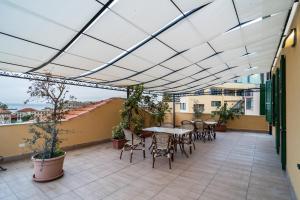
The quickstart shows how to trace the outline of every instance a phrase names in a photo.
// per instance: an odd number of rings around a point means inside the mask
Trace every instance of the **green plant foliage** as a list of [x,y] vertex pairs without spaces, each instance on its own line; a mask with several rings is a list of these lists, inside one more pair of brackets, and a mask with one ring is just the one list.
[[22,122],[26,122],[33,119],[34,117],[34,115],[32,114],[28,115],[25,115],[21,117]]
[[227,104],[226,102],[223,106],[219,107],[216,111],[212,111],[212,117],[219,116],[218,123],[222,125],[226,125],[229,120],[232,120],[239,117],[241,114],[241,109],[228,108]]
[[33,137],[24,139],[25,143],[33,150],[37,157],[43,159],[47,159],[59,156],[63,154],[58,145],[62,142],[62,139],[57,136],[68,132],[67,130],[63,130],[58,127],[64,117],[66,113],[65,108],[69,101],[75,98],[70,96],[68,101],[67,96],[68,91],[64,83],[59,83],[53,82],[51,74],[48,74],[44,81],[33,81],[27,92],[31,97],[25,102],[27,102],[31,99],[42,101],[52,105],[53,110],[50,114],[46,114],[40,119],[38,118],[34,124],[30,127],[29,131],[32,136]]
[[8,110],[8,106],[5,104],[1,102],[0,103],[0,109],[6,110],[7,108]]
[[119,124],[113,128],[112,133],[112,138],[115,139],[121,140],[119,139],[125,139],[125,137],[123,129],[123,124],[121,123]]

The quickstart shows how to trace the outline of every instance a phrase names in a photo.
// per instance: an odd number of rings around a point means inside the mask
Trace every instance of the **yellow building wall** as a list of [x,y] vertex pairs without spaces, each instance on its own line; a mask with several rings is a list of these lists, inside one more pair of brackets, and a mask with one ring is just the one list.
[[[61,136],[64,139],[61,147],[65,147],[99,141],[107,140],[111,138],[112,127],[118,124],[120,120],[120,111],[123,101],[122,99],[112,99],[112,100],[101,106],[89,112],[69,120],[69,121],[62,122],[61,127],[63,129],[69,130],[69,133]],[[29,152],[29,148],[22,148],[18,145],[24,143],[23,139],[31,137],[28,131],[30,124],[22,124],[18,125],[16,124],[14,125],[10,125],[0,126],[0,155],[7,157],[21,155]]]
[[[229,121],[227,125],[228,129],[244,131],[268,132],[269,128],[268,124],[265,119],[265,116],[253,116],[243,115],[239,118],[234,120]],[[181,121],[186,120],[193,120],[194,118],[193,114],[191,113],[176,113],[175,122],[176,122],[176,126],[180,126],[181,125]],[[165,123],[172,123],[173,118],[172,113],[168,113],[165,119]],[[203,114],[201,117],[202,120],[206,120],[211,118],[211,114]]]
[[[296,168],[297,163],[300,163],[300,120],[299,116],[300,112],[300,105],[299,101],[300,97],[300,90],[299,88],[300,84],[299,80],[300,74],[300,15],[300,9],[299,7],[292,24],[291,28],[297,28],[297,38],[298,42],[295,48],[290,47],[282,50],[281,54],[286,56],[286,107],[287,143],[286,142],[287,150],[287,171],[291,181],[293,187],[295,192],[298,199],[300,199],[300,170]],[[273,136],[275,132],[275,127],[273,127]],[[279,66],[279,59],[276,65]]]

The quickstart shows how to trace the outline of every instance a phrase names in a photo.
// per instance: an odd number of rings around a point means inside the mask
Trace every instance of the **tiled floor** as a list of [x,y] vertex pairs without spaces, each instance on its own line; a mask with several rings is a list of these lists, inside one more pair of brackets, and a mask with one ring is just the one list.
[[151,164],[151,157],[148,151],[146,160],[142,160],[142,152],[134,152],[134,163],[129,165],[129,153],[125,153],[122,160],[119,160],[119,151],[112,149],[110,143],[68,152],[65,162],[65,177],[49,183],[36,183],[31,180],[32,172],[32,165],[30,161],[24,161],[7,164],[8,172],[0,172],[0,199],[68,199],[72,200],[83,199],[112,199],[116,200],[125,199],[158,199],[165,200],[170,199],[174,200],[181,199],[187,200],[191,199],[212,200],[248,199],[255,200],[268,200],[291,199],[288,182],[280,168],[280,162],[278,157],[275,153],[272,136],[261,134],[229,132],[225,133],[218,133],[215,141],[206,143],[196,142],[196,151],[188,158],[184,157],[181,153],[177,153],[171,170],[168,169],[168,163],[166,158],[158,158],[154,170]]

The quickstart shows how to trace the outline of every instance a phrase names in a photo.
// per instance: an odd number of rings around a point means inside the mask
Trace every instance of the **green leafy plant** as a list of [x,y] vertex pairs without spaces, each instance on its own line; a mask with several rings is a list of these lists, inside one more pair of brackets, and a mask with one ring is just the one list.
[[125,139],[124,131],[123,130],[123,126],[121,122],[120,124],[119,124],[113,128],[112,133],[112,138],[118,140]]
[[133,130],[135,134],[140,134],[143,126],[143,119],[141,116],[140,109],[140,105],[142,101],[143,97],[143,92],[144,88],[143,85],[136,85],[128,88],[130,92],[129,96],[124,103],[121,112],[121,121],[123,128],[125,128]]
[[47,103],[52,105],[52,112],[46,114],[40,118],[37,118],[35,123],[30,127],[29,131],[32,136],[33,137],[24,139],[26,144],[36,153],[36,158],[47,159],[59,156],[65,153],[58,147],[62,140],[59,135],[69,132],[67,130],[61,129],[59,127],[66,113],[65,108],[69,101],[68,99],[73,99],[74,97],[70,96],[67,100],[68,91],[65,84],[61,82],[53,82],[51,74],[47,74],[46,80],[42,81],[33,81],[27,92],[31,96],[25,103],[33,99]]
[[212,117],[219,117],[218,122],[218,124],[222,125],[226,125],[229,120],[232,120],[239,117],[241,115],[241,111],[240,109],[228,108],[227,104],[226,102],[223,106],[219,107],[216,111],[212,111]]
[[7,110],[8,108],[7,104],[0,102],[0,108],[4,110]]
[[25,115],[21,117],[22,122],[26,122],[33,119],[34,117],[34,115],[32,114],[28,114],[30,115]]

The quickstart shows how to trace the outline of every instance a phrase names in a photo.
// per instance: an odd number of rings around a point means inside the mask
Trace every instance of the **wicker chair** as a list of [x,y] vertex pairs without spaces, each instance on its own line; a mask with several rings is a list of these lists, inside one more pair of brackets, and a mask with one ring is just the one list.
[[[207,140],[210,141],[212,141],[213,138],[215,138],[215,130],[210,128],[209,126],[204,124],[204,132],[205,134],[203,140],[204,138],[204,143],[207,135]],[[212,122],[216,122],[216,120],[212,118],[210,118],[205,121]]]
[[204,122],[202,120],[198,120],[194,122],[195,130],[196,134],[196,138],[199,139],[200,139],[204,138],[205,134],[204,129]]
[[133,151],[136,150],[142,150],[143,152],[143,157],[145,160],[145,139],[137,135],[131,131],[127,129],[123,129],[125,136],[125,137],[127,141],[121,151],[120,155],[120,159],[122,159],[122,155],[124,151],[129,151],[130,149],[130,164],[132,161]]
[[[183,122],[181,128],[184,129],[191,130],[191,132],[183,137],[182,139],[181,137],[181,142],[183,146],[185,144],[188,145],[189,147],[190,154],[192,154],[192,148],[193,146],[195,151],[195,145],[193,137],[194,131],[194,127],[193,123],[190,122],[189,124],[186,123],[185,125]],[[184,146],[181,147],[184,148]]]
[[174,161],[174,150],[172,141],[172,137],[170,134],[164,133],[155,133],[153,136],[153,150],[152,148],[153,163],[152,167],[154,168],[156,157],[165,156],[169,159],[169,169],[171,169],[171,161]]

